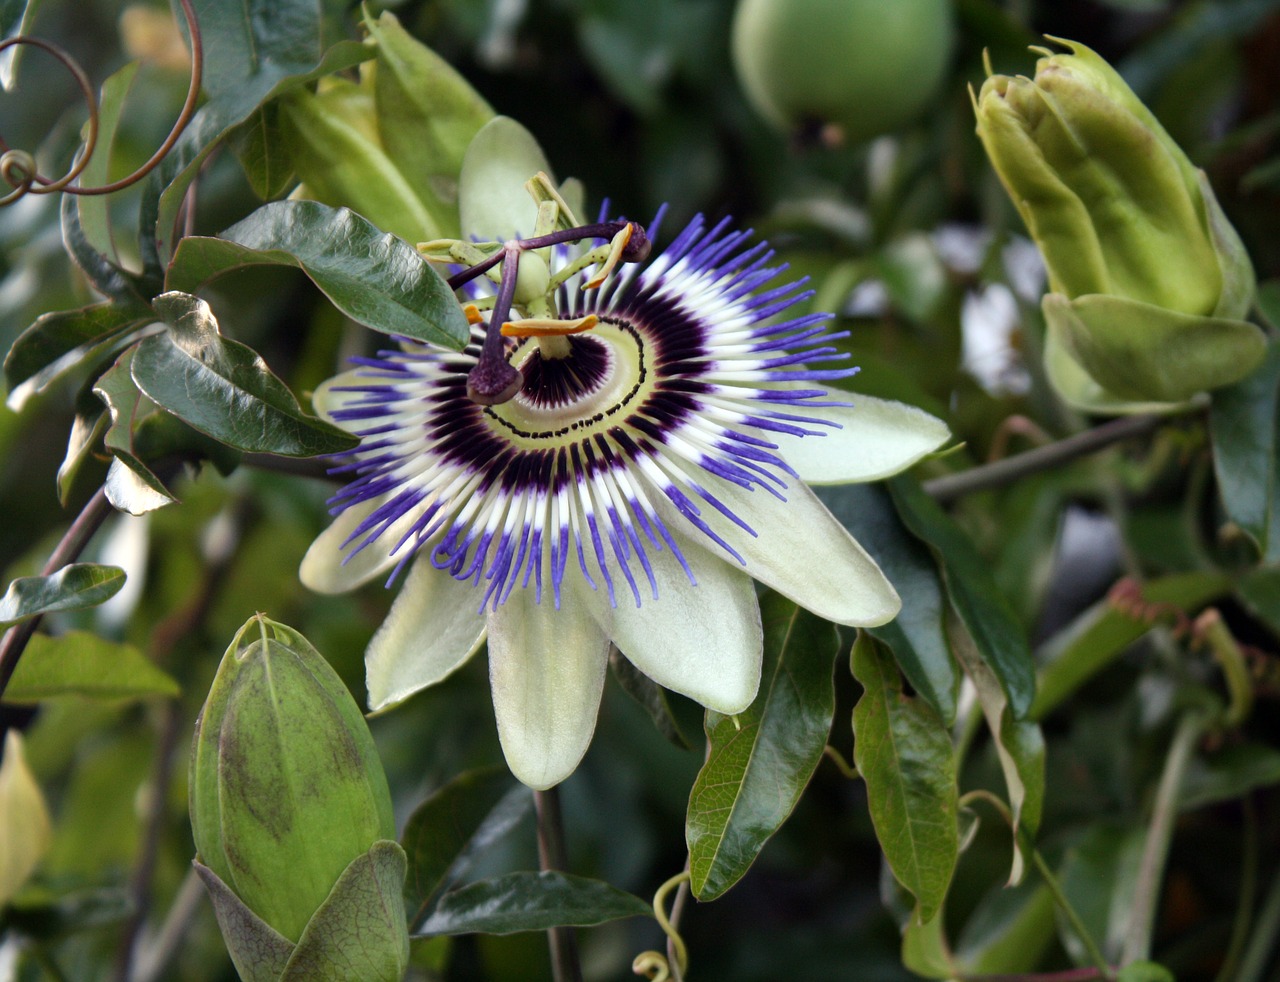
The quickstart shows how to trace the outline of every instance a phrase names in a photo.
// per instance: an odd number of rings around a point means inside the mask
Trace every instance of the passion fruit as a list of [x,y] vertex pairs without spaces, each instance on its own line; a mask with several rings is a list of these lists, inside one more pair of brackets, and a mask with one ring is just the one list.
[[857,143],[897,129],[912,121],[934,98],[944,77],[956,32],[950,0],[739,0],[732,27],[732,54],[738,77],[750,102],[763,117],[792,135]]

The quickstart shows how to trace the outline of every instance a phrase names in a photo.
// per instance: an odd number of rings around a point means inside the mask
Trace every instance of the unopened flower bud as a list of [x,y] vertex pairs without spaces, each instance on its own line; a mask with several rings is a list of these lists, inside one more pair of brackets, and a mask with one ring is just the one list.
[[[389,789],[370,734],[354,700],[325,660],[304,638],[285,626],[259,616],[246,623],[225,654],[196,727],[190,774],[190,807],[200,873],[209,887],[231,954],[239,968],[255,947],[276,947],[281,955],[280,971],[266,976],[283,977],[284,966],[324,957],[314,936],[346,923],[358,939],[368,978],[400,979],[407,961],[407,932],[400,894],[404,875],[404,855],[396,843]],[[369,918],[369,893],[391,892],[372,907],[383,914]]]
[[995,75],[987,79],[975,101],[979,135],[996,170],[1044,256],[1051,290],[1044,303],[1052,347],[1057,346],[1112,399],[1176,402],[1244,377],[1259,361],[1265,348],[1261,332],[1243,320],[1254,298],[1254,276],[1247,254],[1205,179],[1114,69],[1092,50],[1075,42],[1063,41],[1070,53],[1043,53],[1033,79]]

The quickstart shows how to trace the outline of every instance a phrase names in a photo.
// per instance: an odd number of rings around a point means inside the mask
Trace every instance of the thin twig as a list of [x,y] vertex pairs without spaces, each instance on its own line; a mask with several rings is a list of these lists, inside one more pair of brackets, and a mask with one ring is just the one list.
[[[41,575],[50,575],[76,559],[113,509],[106,497],[104,488],[100,487],[73,522],[43,568]],[[10,628],[0,643],[0,697],[4,693],[20,658],[42,618],[37,615]]]
[[[545,871],[567,869],[567,852],[558,789],[553,787],[547,790],[534,792],[535,806],[537,817],[538,845],[540,868]],[[557,927],[547,930],[554,982],[582,982],[583,978],[575,934],[570,927]]]
[[149,944],[143,943],[138,952],[130,982],[156,982],[164,973],[169,963],[180,948],[192,920],[205,901],[207,893],[196,872],[193,868],[186,875],[153,942]]
[[924,490],[940,503],[948,503],[969,493],[1001,487],[1015,482],[1028,475],[1050,469],[1123,440],[1147,434],[1159,428],[1169,417],[1161,415],[1139,415],[1118,418],[1051,444],[962,472],[924,482]]

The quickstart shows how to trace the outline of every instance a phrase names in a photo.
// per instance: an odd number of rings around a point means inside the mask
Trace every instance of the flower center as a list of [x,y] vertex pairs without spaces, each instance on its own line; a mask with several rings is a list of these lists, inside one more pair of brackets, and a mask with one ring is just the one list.
[[490,426],[524,448],[541,448],[561,445],[571,432],[575,439],[615,425],[625,419],[629,408],[643,399],[652,385],[651,374],[646,365],[644,344],[637,330],[627,323],[603,322],[590,334],[569,337],[569,353],[563,357],[546,357],[535,342],[522,344],[511,357],[525,379],[521,390],[511,401],[484,408]]

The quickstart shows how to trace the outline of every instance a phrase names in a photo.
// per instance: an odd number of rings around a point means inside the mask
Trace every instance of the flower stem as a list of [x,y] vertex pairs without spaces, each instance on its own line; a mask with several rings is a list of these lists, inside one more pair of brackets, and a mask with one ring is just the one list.
[[[42,575],[50,575],[76,559],[113,509],[106,497],[104,487],[100,487],[90,499],[64,535],[42,570]],[[41,618],[37,616],[12,626],[0,642],[0,697],[5,691],[23,651],[38,627]]]
[[1169,417],[1161,415],[1138,415],[1119,418],[1045,446],[958,473],[937,478],[924,483],[924,490],[940,503],[948,503],[967,494],[1005,486],[1031,474],[1050,469],[1128,438],[1145,435],[1159,428]]
[[1187,767],[1196,744],[1206,727],[1206,718],[1197,711],[1183,717],[1175,731],[1158,788],[1134,890],[1129,925],[1123,949],[1122,964],[1149,959],[1160,884],[1172,837],[1173,826],[1178,810],[1178,798]]
[[[544,791],[534,791],[537,820],[539,861],[541,870],[565,870],[567,866],[567,852],[558,789],[553,787]],[[548,936],[554,982],[582,982],[582,973],[576,941],[572,928],[556,927],[548,930]]]

